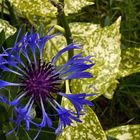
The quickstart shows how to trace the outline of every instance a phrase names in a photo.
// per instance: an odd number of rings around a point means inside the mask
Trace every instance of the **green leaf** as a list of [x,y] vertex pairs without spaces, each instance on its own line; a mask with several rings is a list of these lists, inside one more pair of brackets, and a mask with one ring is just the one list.
[[[83,25],[72,23],[70,27],[72,31],[74,40],[79,43],[83,45],[83,49],[87,57],[87,55],[95,56],[92,59],[95,64],[96,65],[92,67],[90,72],[93,74],[94,78],[82,80],[77,80],[73,81],[71,86],[72,88],[72,93],[79,93],[81,92],[92,93],[94,92],[97,96],[94,96],[94,98],[98,96],[103,95],[108,98],[111,99],[113,95],[115,89],[117,85],[117,77],[119,69],[119,66],[121,58],[120,55],[121,55],[120,42],[120,34],[119,30],[120,26],[121,18],[118,18],[116,22],[110,26],[104,27],[104,28],[90,29],[90,26],[84,27],[86,25]],[[93,100],[93,97],[89,98]],[[93,89],[95,88],[96,90]]]
[[4,133],[0,130],[0,136],[1,140],[6,140],[6,137]]
[[[50,40],[47,41],[45,49],[43,53],[43,59],[47,62],[49,62],[52,58],[54,56],[58,53],[58,51],[67,46],[67,43],[65,37],[63,35],[59,35],[57,36],[56,36]],[[78,31],[82,34],[85,30],[92,30],[92,31],[97,29],[98,27],[99,29],[99,25],[96,25],[88,23],[75,23],[74,25],[78,27],[76,28],[80,30]],[[57,61],[57,63],[58,65],[63,64],[67,61],[68,57],[67,53],[63,53],[65,54],[61,56]],[[80,43],[78,42],[74,42],[78,44]],[[73,26],[73,24],[71,25],[70,23],[70,26]],[[81,27],[83,28],[80,28]],[[78,34],[77,35],[78,37]]]
[[[65,128],[62,132],[62,134],[56,139],[59,140],[106,140],[106,137],[104,132],[96,115],[93,110],[89,107],[85,107],[86,111],[87,109],[87,114],[83,115],[80,119],[82,120],[82,123],[79,123],[73,122],[72,126],[69,126]],[[65,106],[69,104],[66,102],[64,102]]]
[[[56,139],[56,135],[54,134],[55,133],[48,130],[42,129],[38,137],[38,140],[44,140],[45,137],[45,140],[55,140]],[[30,131],[28,132],[29,134],[32,138],[33,139],[36,135],[38,133],[38,129],[36,128],[30,128]]]
[[5,38],[7,38],[12,35],[16,32],[16,28],[10,25],[8,21],[0,19],[0,33],[3,29],[5,33]]
[[119,70],[119,75],[120,79],[122,77],[124,77],[134,73],[140,72],[140,54],[139,56],[140,52],[140,48],[136,47],[138,48],[133,47],[131,48],[127,48],[123,50],[122,51],[122,58]]
[[[3,132],[6,134],[12,130],[14,129],[11,123],[6,123],[8,124],[3,125]],[[14,134],[17,132],[15,132],[11,133],[11,134],[6,136],[6,140],[19,140],[19,137]]]
[[[44,17],[46,16],[49,17],[56,17],[56,14],[57,10],[49,1],[43,0],[33,1],[25,0],[19,1],[21,0],[10,0],[10,1],[17,9],[25,14],[26,13],[31,14],[36,16],[36,15]],[[89,2],[89,0],[64,0],[64,4],[65,4],[64,10],[66,14],[78,12],[78,10],[79,10],[83,7],[93,4],[93,2]],[[53,0],[57,3],[59,1],[57,0]]]
[[[56,18],[57,12],[57,8],[52,5],[49,1],[43,0],[36,0],[31,1],[27,0],[10,0],[11,4],[14,5],[20,15],[21,15],[27,18],[31,24],[35,26],[36,27],[41,26],[39,25],[44,24],[46,27],[46,32],[48,28],[46,25],[50,24],[52,25],[57,24]],[[74,13],[79,11],[82,7],[93,4],[93,2],[89,2],[88,0],[65,0],[65,5],[64,10],[66,15],[70,13]],[[57,0],[53,0],[57,2],[59,1]]]
[[106,133],[106,135],[110,138],[116,138],[118,140],[139,140],[140,138],[140,124],[136,125],[129,125],[121,126],[107,130]]
[[[4,124],[8,119],[7,111],[5,107],[4,107],[2,103],[0,103],[0,124],[2,124]],[[3,127],[0,125],[0,129],[1,128]]]
[[56,17],[56,14],[57,10],[49,1],[43,0],[21,0],[23,1],[19,0],[10,0],[10,1],[17,9],[18,10],[24,14],[30,14],[35,16],[39,16],[46,17],[44,16],[50,17],[48,16],[52,17]]
[[8,121],[8,117],[6,109],[3,105],[4,104],[0,103],[0,139],[2,140],[6,140],[6,137],[4,133],[3,134],[3,130],[2,127],[3,129],[3,124],[6,123],[7,119]]
[[11,3],[15,8],[20,15],[28,19],[31,24],[35,26],[33,27],[38,27],[42,24],[45,25],[46,28],[46,33],[47,31],[50,26],[48,28],[46,25],[50,24],[54,24],[53,25],[57,23],[56,21],[57,9],[57,8],[52,5],[48,0],[47,1],[45,0],[21,0],[23,1],[19,0],[10,0]]
[[67,14],[77,13],[82,7],[83,7],[93,4],[93,2],[89,2],[88,0],[63,0],[65,1],[65,5],[64,10],[67,16]]
[[4,42],[5,40],[5,34],[3,29],[0,33],[0,45],[1,47]]
[[20,127],[20,129],[18,133],[18,137],[20,137],[20,140],[32,140],[28,133],[27,132],[23,127]]
[[[92,58],[93,62],[95,62],[95,66],[89,71],[93,74],[94,78],[81,80],[73,80],[71,81],[71,85],[72,93],[80,93],[84,92],[89,93],[93,93],[93,92],[97,95],[89,98],[91,100],[101,95],[103,95],[108,98],[111,99],[113,95],[115,89],[117,85],[117,79],[121,57],[120,56],[121,52],[120,47],[120,35],[119,31],[120,23],[120,17],[115,23],[110,26],[101,29],[99,25],[97,25],[89,23],[71,23],[70,26],[72,33],[73,38],[75,43],[83,45],[82,46],[86,56],[90,55],[95,57]],[[58,36],[47,42],[46,47],[44,53],[44,58],[47,62],[62,48],[66,46],[66,41],[64,37],[62,36]],[[66,54],[62,56],[58,62],[59,65],[67,60],[67,56]]]

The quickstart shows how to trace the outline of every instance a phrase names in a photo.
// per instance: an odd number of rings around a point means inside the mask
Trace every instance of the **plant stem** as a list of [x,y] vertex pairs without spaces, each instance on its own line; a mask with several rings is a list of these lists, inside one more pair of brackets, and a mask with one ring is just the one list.
[[[51,5],[54,5],[57,9],[58,13],[57,17],[58,25],[62,26],[64,28],[65,32],[65,36],[67,43],[68,44],[69,44],[73,43],[72,36],[69,26],[69,25],[66,18],[64,10],[64,0],[60,0],[58,1],[60,2],[56,3],[52,0],[49,1],[53,4]],[[68,59],[70,59],[73,55],[74,54],[73,50],[70,50],[68,53]]]
[[[65,32],[65,35],[64,33],[67,43],[68,44],[69,44],[73,43],[72,36],[69,26],[69,25],[66,18],[64,10],[64,0],[59,0],[59,2],[57,3],[53,0],[48,0],[50,1],[52,5],[56,7],[58,12],[57,19],[57,24],[64,28]],[[68,60],[74,55],[74,51],[73,50],[69,50],[68,53]],[[68,87],[69,86],[65,84],[67,83],[64,83],[62,90],[63,88],[65,92],[65,89],[66,91],[70,88],[66,89]],[[63,97],[59,96],[57,98],[58,103],[60,103],[61,105],[62,98]]]

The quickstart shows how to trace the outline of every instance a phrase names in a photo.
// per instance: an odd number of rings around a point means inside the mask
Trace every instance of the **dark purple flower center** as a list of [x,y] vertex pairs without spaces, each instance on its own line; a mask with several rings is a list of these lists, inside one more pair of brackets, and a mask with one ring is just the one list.
[[25,91],[27,91],[27,95],[31,96],[32,95],[35,97],[33,98],[38,98],[40,96],[45,98],[47,97],[52,98],[52,93],[56,93],[56,92],[60,91],[61,79],[59,78],[59,74],[56,73],[55,70],[54,66],[50,63],[44,64],[46,63],[41,64],[39,63],[36,67],[33,63],[32,65],[27,67],[26,70],[27,75],[26,75],[24,80],[21,82],[24,84],[23,89]]

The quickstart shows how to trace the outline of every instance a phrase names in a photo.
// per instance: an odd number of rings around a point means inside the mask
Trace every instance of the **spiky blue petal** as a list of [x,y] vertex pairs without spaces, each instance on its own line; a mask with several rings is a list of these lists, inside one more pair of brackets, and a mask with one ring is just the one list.
[[92,78],[93,77],[92,74],[91,74],[88,72],[76,72],[71,74],[66,78],[64,79],[66,80],[75,79],[88,78]]
[[59,135],[61,133],[62,129],[66,127],[67,125],[70,126],[72,122],[72,120],[76,121],[77,122],[83,122],[76,116],[75,115],[75,114],[69,110],[68,110],[64,108],[54,100],[54,103],[58,106],[56,107],[53,105],[52,104],[53,107],[56,111],[57,112],[60,119],[60,121],[58,127],[55,132],[55,133]]
[[3,88],[7,86],[20,86],[22,84],[18,83],[13,83],[2,80],[0,80],[0,88]]
[[72,44],[69,45],[58,52],[53,58],[51,62],[54,64],[60,55],[61,55],[65,52],[73,49],[80,49],[80,46]]
[[[90,59],[93,56],[86,56],[82,57],[83,53],[76,54],[71,57],[64,65],[58,66],[56,64],[57,59],[63,54],[73,49],[81,49],[81,45],[70,44],[61,50],[54,56],[50,62],[43,62],[42,55],[46,42],[58,34],[48,35],[48,33],[54,28],[52,27],[48,32],[46,36],[40,37],[39,32],[33,33],[32,28],[29,34],[28,32],[21,37],[21,39],[18,38],[21,32],[21,28],[19,31],[13,47],[6,49],[2,48],[3,52],[0,55],[0,69],[3,73],[7,73],[14,74],[15,78],[15,83],[8,81],[2,79],[2,75],[0,78],[0,88],[5,88],[11,86],[16,86],[20,91],[15,99],[11,101],[0,95],[0,102],[2,102],[13,107],[14,113],[14,118],[10,119],[15,125],[14,129],[10,131],[7,135],[10,134],[16,130],[17,134],[22,123],[24,123],[27,131],[31,130],[30,129],[30,124],[34,125],[38,130],[38,132],[33,140],[36,140],[42,129],[42,128],[47,127],[52,128],[53,124],[52,117],[48,116],[48,111],[46,108],[46,101],[51,107],[53,111],[52,116],[57,115],[59,119],[59,123],[57,129],[56,127],[55,133],[59,134],[65,126],[70,126],[73,121],[81,122],[79,118],[83,109],[85,105],[92,106],[92,103],[85,98],[89,96],[93,96],[93,94],[88,94],[90,95],[84,93],[80,94],[65,94],[62,88],[62,84],[67,80],[72,79],[91,78],[93,77],[87,70],[91,68],[94,64]],[[57,100],[57,96],[61,96],[66,98],[72,103],[75,108],[74,112],[66,109],[59,104]],[[35,106],[39,105],[42,115],[42,119],[40,123],[35,122],[31,115],[32,110],[35,103]],[[13,94],[11,89],[9,93]],[[24,106],[22,103],[23,100]]]
[[85,98],[90,96],[94,96],[94,94],[84,94],[86,93],[78,94],[65,94],[61,92],[62,93],[59,92],[58,94],[68,99],[74,106],[77,112],[78,117],[79,116],[81,111],[82,110],[84,105],[91,106],[93,106],[92,102],[90,102],[90,101],[85,99]]

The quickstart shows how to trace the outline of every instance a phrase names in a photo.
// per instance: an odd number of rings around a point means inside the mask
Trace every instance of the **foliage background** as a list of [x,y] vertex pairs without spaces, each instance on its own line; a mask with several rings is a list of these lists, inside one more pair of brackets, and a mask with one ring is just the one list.
[[[92,59],[95,63],[95,65],[91,72],[95,77],[91,80],[77,81],[72,81],[70,86],[73,94],[82,92],[91,93],[95,93],[95,98],[89,98],[94,104],[94,108],[87,108],[87,115],[82,118],[83,122],[82,124],[75,124],[71,127],[66,128],[62,134],[57,139],[62,140],[85,139],[114,140],[112,139],[127,140],[140,140],[140,86],[139,87],[140,80],[140,43],[139,39],[140,25],[140,9],[139,11],[140,4],[140,0],[101,0],[103,1],[95,0],[65,0],[65,5],[64,9],[67,21],[68,21],[74,42],[82,44],[85,55],[95,55]],[[49,1],[41,0],[8,0],[1,0],[0,15],[1,16],[0,23],[0,46],[8,47],[13,45],[17,29],[22,26],[22,32],[29,30],[32,25],[37,29],[41,25],[43,26],[41,34],[44,34],[52,25],[59,24],[55,28],[54,32],[67,32],[62,24],[60,24],[57,15],[57,9]],[[13,127],[8,120],[8,115],[10,111],[10,108],[8,109],[0,103],[0,139],[5,140],[14,140],[31,139],[36,130],[33,127],[30,132],[25,132],[24,128],[22,128],[17,136],[11,135],[5,138],[5,133],[9,131]],[[63,35],[54,39],[46,44],[46,49],[44,52],[44,60],[48,61],[56,52],[67,44],[66,39]],[[38,139],[43,140],[45,136],[47,139],[55,139],[54,133],[50,131],[46,129],[42,130],[41,134]],[[71,108],[70,104],[63,100],[62,104],[66,107]],[[66,60],[68,56],[64,56],[59,62],[60,64]],[[52,50],[52,45],[54,46]]]

